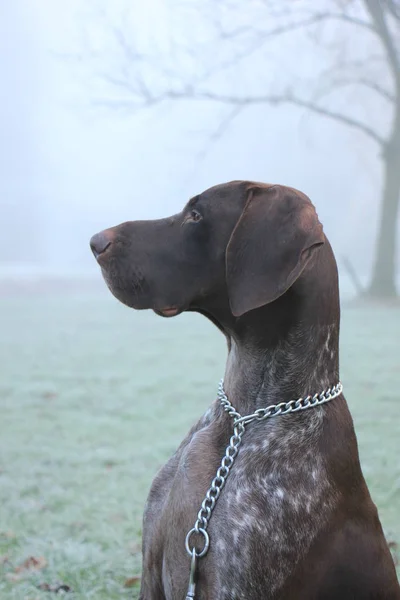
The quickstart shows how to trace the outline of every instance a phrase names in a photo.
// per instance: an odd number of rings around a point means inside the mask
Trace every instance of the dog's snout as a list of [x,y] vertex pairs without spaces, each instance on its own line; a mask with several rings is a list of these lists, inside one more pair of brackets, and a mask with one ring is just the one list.
[[105,230],[96,234],[91,238],[90,242],[90,246],[93,253],[96,259],[107,250],[112,243],[113,239],[113,233],[109,230]]

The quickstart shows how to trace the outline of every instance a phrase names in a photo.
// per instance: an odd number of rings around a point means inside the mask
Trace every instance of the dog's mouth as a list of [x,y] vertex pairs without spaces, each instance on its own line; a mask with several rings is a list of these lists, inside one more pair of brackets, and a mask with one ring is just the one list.
[[165,305],[159,309],[160,300],[155,299],[148,282],[142,273],[136,272],[130,275],[122,277],[114,268],[111,272],[102,266],[102,271],[103,277],[107,286],[113,295],[121,302],[131,308],[138,310],[152,309],[157,315],[167,318],[177,316],[185,310],[185,305]]
[[167,308],[159,309],[154,309],[154,311],[157,315],[165,317],[171,317],[176,316],[182,312],[182,309],[181,309],[177,307],[165,307]]

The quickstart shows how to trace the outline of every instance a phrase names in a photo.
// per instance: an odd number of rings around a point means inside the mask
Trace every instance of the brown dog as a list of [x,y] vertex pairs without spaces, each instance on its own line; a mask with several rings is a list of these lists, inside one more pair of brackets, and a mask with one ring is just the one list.
[[[190,200],[181,213],[166,219],[125,223],[94,236],[90,243],[110,290],[122,302],[136,309],[153,309],[158,315],[171,316],[187,311],[196,311],[208,317],[225,334],[229,348],[224,385],[229,400],[241,415],[253,413],[256,409],[321,392],[339,382],[338,345],[340,320],[337,271],[334,256],[310,200],[300,192],[287,187],[239,181],[217,186]],[[362,475],[352,420],[343,395],[323,405],[247,425],[241,447],[209,522],[210,549],[199,561],[196,599],[209,600],[391,600],[400,599],[400,590],[392,560],[377,513]],[[233,431],[233,421],[216,401],[185,438],[176,453],[155,477],[144,514],[142,600],[184,600],[188,587],[190,558],[185,549],[185,537],[194,524],[202,502],[220,464]]]

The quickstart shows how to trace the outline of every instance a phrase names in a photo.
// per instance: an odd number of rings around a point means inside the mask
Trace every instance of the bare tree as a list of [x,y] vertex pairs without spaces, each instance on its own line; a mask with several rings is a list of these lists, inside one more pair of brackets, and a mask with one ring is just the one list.
[[[326,2],[281,0],[223,0],[216,2],[189,0],[180,3],[175,0],[175,10],[202,10],[204,28],[191,32],[185,42],[179,34],[175,40],[166,40],[162,49],[151,42],[139,50],[136,37],[128,34],[125,26],[108,23],[110,32],[119,49],[121,62],[102,74],[102,79],[120,93],[98,101],[121,110],[136,110],[169,101],[193,100],[217,103],[227,109],[213,138],[220,136],[238,114],[256,105],[291,105],[331,120],[360,133],[374,144],[382,166],[383,184],[378,232],[372,277],[367,292],[370,296],[385,298],[396,296],[396,240],[400,185],[400,0],[330,0]],[[281,45],[288,43],[293,32],[299,33],[318,49],[327,66],[321,72],[311,73],[305,82],[291,76],[284,84],[275,82],[266,71],[258,74],[256,85],[247,85],[243,69],[256,54],[265,51],[276,38]],[[389,115],[390,125],[387,131],[378,117],[382,113]],[[343,100],[349,90],[355,92],[345,107]],[[295,63],[303,51],[299,48],[291,57]]]

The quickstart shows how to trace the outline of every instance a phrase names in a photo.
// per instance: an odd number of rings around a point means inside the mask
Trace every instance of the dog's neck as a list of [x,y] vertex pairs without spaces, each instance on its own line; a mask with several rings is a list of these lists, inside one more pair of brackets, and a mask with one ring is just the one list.
[[231,337],[225,376],[225,390],[231,402],[241,414],[248,414],[258,408],[318,393],[336,384],[339,380],[338,367],[338,328],[335,324],[320,326],[304,326],[300,324],[289,331],[286,338],[263,348],[249,340],[243,342]]
[[[338,351],[340,314],[336,265],[329,246],[321,254],[311,269],[304,273],[292,288],[277,301],[249,313],[238,319],[226,318],[222,310],[217,316],[218,325],[224,332],[228,341],[228,357],[225,375],[225,389],[229,399],[241,414],[249,414],[257,408],[321,392],[339,381],[339,362]],[[333,261],[329,268],[325,268],[327,261]]]

